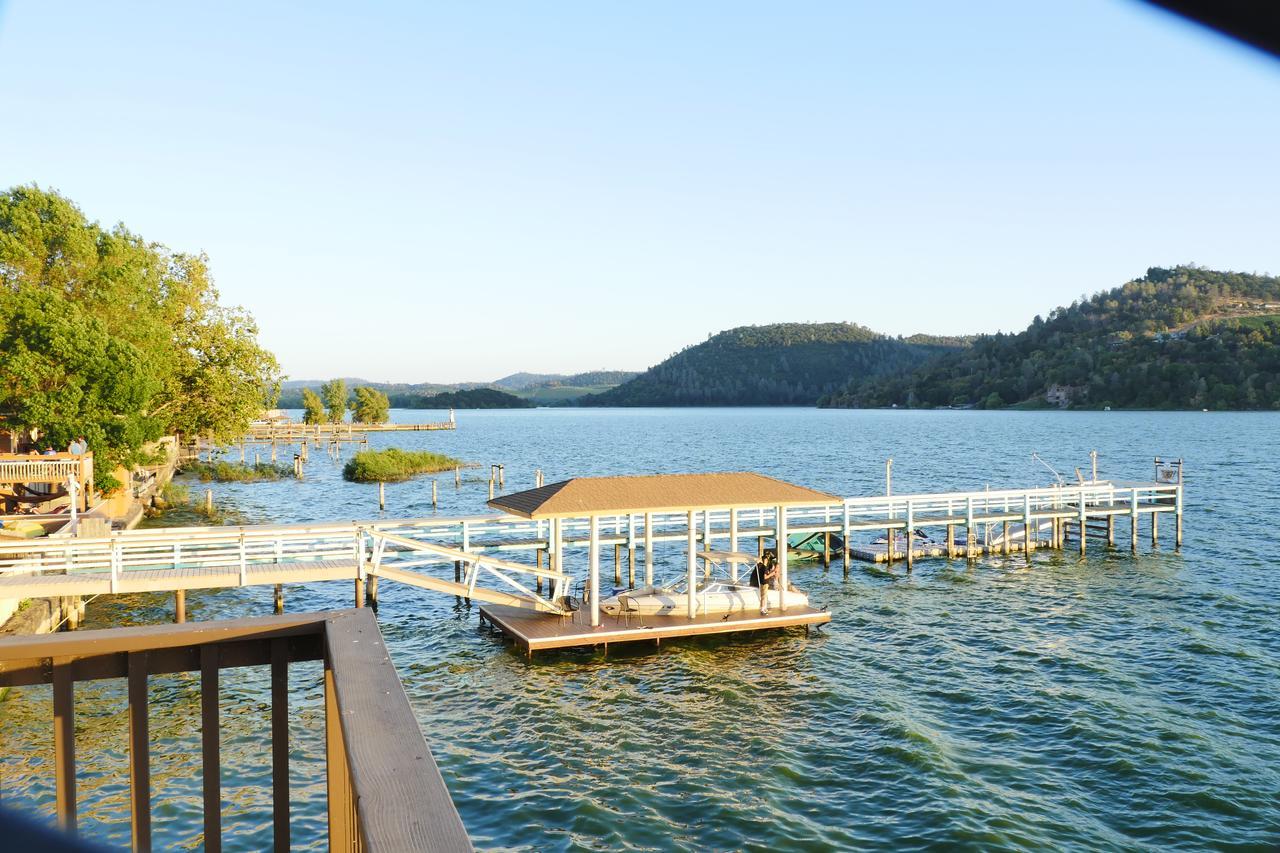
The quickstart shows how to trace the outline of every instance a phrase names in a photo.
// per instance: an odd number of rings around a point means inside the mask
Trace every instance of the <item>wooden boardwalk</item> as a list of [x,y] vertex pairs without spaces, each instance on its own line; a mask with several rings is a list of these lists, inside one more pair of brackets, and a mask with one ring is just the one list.
[[808,607],[790,607],[785,613],[775,610],[765,617],[755,613],[726,615],[718,614],[698,616],[691,619],[686,616],[655,616],[605,617],[602,624],[592,628],[583,610],[563,616],[536,613],[529,610],[498,605],[483,605],[480,609],[481,621],[487,621],[531,655],[533,651],[648,641],[657,643],[664,639],[825,624],[831,620],[829,612]]

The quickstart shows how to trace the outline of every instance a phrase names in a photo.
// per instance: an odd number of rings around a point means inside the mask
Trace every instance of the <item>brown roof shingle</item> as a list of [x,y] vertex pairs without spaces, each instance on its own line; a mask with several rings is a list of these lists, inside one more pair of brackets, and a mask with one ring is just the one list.
[[840,502],[841,498],[751,472],[601,477],[581,477],[495,498],[487,503],[494,509],[527,518],[578,517],[630,513],[827,504]]

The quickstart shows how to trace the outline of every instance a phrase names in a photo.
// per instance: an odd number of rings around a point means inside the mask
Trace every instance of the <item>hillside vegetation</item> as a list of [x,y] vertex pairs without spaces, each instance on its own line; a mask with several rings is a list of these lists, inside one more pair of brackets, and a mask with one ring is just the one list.
[[1151,268],[1144,277],[1054,310],[1019,333],[981,336],[968,348],[947,354],[914,369],[879,377],[855,376],[843,390],[824,400],[823,405],[844,407],[915,406],[971,406],[991,408],[1014,406],[1255,409],[1280,407],[1280,280],[1276,277],[1214,271],[1182,265],[1173,269]]
[[879,375],[893,370],[917,366],[936,354],[963,345],[963,340],[917,336],[906,339],[887,337],[851,323],[790,324],[739,327],[711,336],[707,341],[691,346],[614,389],[579,400],[582,405],[606,406],[763,404],[768,405],[813,405],[819,398],[840,388],[853,375]]
[[401,394],[392,396],[391,405],[397,408],[424,409],[489,409],[526,408],[533,407],[533,403],[509,393],[491,388],[481,388],[428,395]]

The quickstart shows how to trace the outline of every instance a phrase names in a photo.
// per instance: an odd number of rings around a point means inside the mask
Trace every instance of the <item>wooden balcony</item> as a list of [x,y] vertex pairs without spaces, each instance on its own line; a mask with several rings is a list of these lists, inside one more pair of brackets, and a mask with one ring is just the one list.
[[225,672],[244,666],[271,666],[271,710],[272,838],[253,839],[256,848],[290,849],[289,737],[289,663],[323,660],[329,848],[346,851],[471,851],[468,837],[390,660],[372,611],[364,609],[163,626],[153,626],[17,637],[0,641],[0,688],[51,683],[57,814],[60,826],[74,834],[77,821],[75,731],[76,682],[109,678],[127,679],[132,849],[147,852],[152,846],[150,737],[147,711],[148,677],[192,670],[200,672],[200,727],[202,744],[204,847],[217,852],[222,846],[219,682]]

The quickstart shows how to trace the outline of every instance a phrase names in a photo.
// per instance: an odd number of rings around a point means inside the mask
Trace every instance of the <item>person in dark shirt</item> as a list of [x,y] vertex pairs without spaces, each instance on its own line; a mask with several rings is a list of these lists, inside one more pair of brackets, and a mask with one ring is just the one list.
[[750,583],[759,590],[760,604],[761,615],[768,614],[768,604],[767,591],[774,583],[778,573],[776,558],[772,553],[766,553],[756,564],[750,575]]

